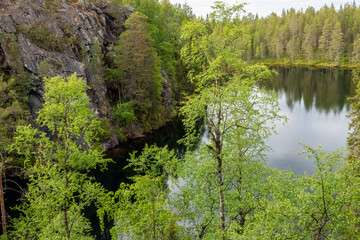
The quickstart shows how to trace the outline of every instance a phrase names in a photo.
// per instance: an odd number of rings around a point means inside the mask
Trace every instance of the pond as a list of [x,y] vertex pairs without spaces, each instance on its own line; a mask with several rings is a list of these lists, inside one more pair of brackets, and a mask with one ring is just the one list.
[[[275,151],[268,153],[268,165],[280,169],[285,169],[289,168],[296,173],[300,174],[307,173],[313,173],[313,162],[307,160],[305,155],[298,155],[304,149],[299,143],[314,147],[321,145],[324,150],[329,151],[345,146],[348,133],[349,120],[346,116],[350,111],[350,103],[346,100],[354,94],[351,70],[337,69],[311,69],[303,67],[272,67],[280,74],[276,77],[263,85],[268,89],[275,90],[278,94],[282,114],[288,116],[288,121],[286,125],[279,123],[276,129],[278,134],[270,137],[266,143]],[[184,152],[184,147],[179,145],[176,141],[183,137],[184,132],[180,120],[174,120],[164,127],[155,131],[145,138],[129,141],[107,152],[107,156],[113,159],[115,163],[110,164],[109,170],[98,178],[108,190],[116,190],[120,182],[125,181],[127,177],[132,175],[131,170],[121,171],[126,164],[124,160],[128,158],[129,154],[135,150],[140,151],[146,143],[150,145],[155,143],[159,146],[169,145],[169,149],[175,149],[179,156]]]
[[[307,160],[305,155],[298,156],[298,152],[302,151],[302,147],[299,142],[315,148],[320,143],[326,151],[334,150],[346,145],[349,119],[345,116],[351,111],[347,98],[353,95],[355,87],[351,80],[352,76],[350,70],[332,69],[320,69],[275,67],[274,69],[279,73],[277,77],[263,86],[268,89],[275,90],[278,94],[282,114],[288,116],[288,123],[284,126],[280,122],[276,129],[279,135],[273,135],[267,140],[267,144],[275,151],[268,153],[268,165],[280,169],[290,169],[297,174],[313,173],[313,162]],[[115,161],[108,165],[108,170],[104,172],[94,172],[93,176],[107,189],[116,192],[121,182],[128,182],[128,178],[134,174],[130,169],[122,170],[130,153],[134,151],[140,151],[146,144],[150,145],[155,143],[159,146],[168,145],[170,149],[175,149],[179,157],[184,154],[185,148],[176,142],[183,137],[184,131],[180,120],[174,120],[161,129],[154,131],[145,138],[128,141],[107,152],[107,156]],[[94,207],[93,212],[88,212],[87,216],[91,218],[96,239],[105,239],[110,238],[109,232],[100,233]],[[203,142],[208,136],[205,131],[202,137]],[[107,226],[111,227],[112,223]]]
[[279,134],[273,136],[268,139],[267,143],[274,151],[268,154],[268,165],[280,169],[285,169],[290,168],[294,173],[302,174],[306,172],[312,175],[313,171],[313,161],[306,159],[306,155],[297,155],[304,149],[299,143],[314,147],[321,145],[324,150],[329,151],[345,146],[348,133],[348,128],[349,120],[346,116],[350,111],[350,105],[347,99],[353,95],[355,87],[352,81],[352,77],[351,70],[335,69],[314,69],[295,67],[290,68],[282,67],[273,68],[280,74],[266,85],[266,88],[274,90],[278,93],[281,110],[281,113],[288,117],[288,121],[286,125],[279,124],[276,129]]

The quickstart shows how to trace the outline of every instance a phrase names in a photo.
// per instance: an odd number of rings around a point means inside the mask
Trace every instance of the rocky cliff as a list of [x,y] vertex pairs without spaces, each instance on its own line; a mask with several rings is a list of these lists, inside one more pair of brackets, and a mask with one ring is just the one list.
[[[82,58],[82,53],[90,50],[95,37],[99,40],[102,49],[105,54],[109,50],[111,44],[115,42],[123,29],[123,23],[135,9],[131,7],[122,7],[102,1],[97,2],[86,0],[73,1],[57,0],[1,0],[0,5],[0,62],[3,72],[11,75],[17,63],[11,55],[11,40],[16,42],[18,55],[15,59],[19,59],[32,81],[31,88],[28,92],[29,106],[33,116],[41,106],[43,90],[42,89],[42,78],[39,68],[44,59],[52,67],[48,69],[49,75],[59,75],[66,77],[76,72],[78,76],[84,78],[87,82],[92,76]],[[99,95],[103,96],[107,86],[101,86],[103,93],[99,94],[93,91],[89,94],[95,113],[102,117],[107,117],[111,107],[100,101]],[[116,141],[106,147],[111,147],[118,142]]]
[[38,104],[41,100],[41,83],[38,78],[40,61],[45,60],[54,66],[51,69],[53,75],[60,75],[64,77],[72,74],[75,72],[81,77],[87,80],[92,77],[87,73],[85,64],[81,61],[81,51],[90,49],[96,36],[105,52],[108,46],[116,41],[122,29],[122,24],[134,10],[130,7],[118,7],[114,5],[104,3],[92,4],[81,0],[77,2],[57,1],[50,5],[51,1],[37,0],[24,0],[18,1],[6,0],[0,2],[0,32],[2,41],[0,47],[0,63],[5,73],[10,73],[15,63],[11,62],[11,56],[9,40],[11,36],[15,36],[17,42],[21,60],[25,69],[31,76],[34,81],[36,86],[29,94],[30,104]]

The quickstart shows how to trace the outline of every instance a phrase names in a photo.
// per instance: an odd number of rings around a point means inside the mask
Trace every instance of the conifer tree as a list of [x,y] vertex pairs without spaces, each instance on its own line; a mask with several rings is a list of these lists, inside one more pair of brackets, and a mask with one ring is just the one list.
[[23,124],[26,117],[26,110],[22,106],[17,99],[17,95],[15,89],[15,81],[12,77],[7,81],[4,80],[2,74],[0,77],[0,197],[1,219],[3,234],[6,234],[6,216],[4,198],[5,200],[3,184],[3,180],[7,168],[16,163],[13,157],[9,152],[9,148],[13,141],[14,136],[17,126]]
[[324,26],[322,32],[322,34],[319,40],[319,49],[322,51],[321,56],[327,61],[331,60],[330,59],[329,51],[331,44],[331,34],[332,26],[331,19],[329,18],[325,20]]
[[360,61],[360,34],[357,34],[355,38],[354,37],[353,50],[353,60],[356,64],[357,63]]
[[125,100],[133,102],[135,113],[139,119],[146,120],[150,117],[153,117],[157,114],[159,114],[159,110],[162,87],[161,89],[162,78],[160,72],[160,63],[155,50],[153,47],[153,41],[150,35],[149,26],[146,21],[147,17],[139,12],[134,12],[127,21],[126,19],[125,26],[127,30],[122,33],[117,45],[114,50],[115,54],[115,63],[119,72],[119,79],[117,79],[122,85],[124,90],[122,94],[125,96]]
[[100,102],[106,101],[105,100],[104,82],[105,74],[104,63],[103,58],[104,58],[99,40],[96,36],[93,40],[93,44],[91,48],[91,56],[90,60],[88,64],[89,65],[90,75],[89,84],[97,93],[99,97]]
[[21,101],[19,102],[25,103],[26,101],[25,97],[28,90],[29,84],[30,86],[30,81],[29,77],[25,71],[24,68],[21,58],[19,45],[18,44],[17,37],[14,33],[10,36],[9,47],[9,53],[10,51],[9,58],[12,69],[12,76],[15,80],[15,85],[14,89],[16,90],[17,96],[17,98]]
[[331,56],[331,60],[336,61],[334,62],[339,62],[342,56],[343,52],[344,43],[343,42],[343,34],[341,28],[340,22],[338,21],[337,21],[333,30],[332,29],[331,40],[330,49],[329,51]]

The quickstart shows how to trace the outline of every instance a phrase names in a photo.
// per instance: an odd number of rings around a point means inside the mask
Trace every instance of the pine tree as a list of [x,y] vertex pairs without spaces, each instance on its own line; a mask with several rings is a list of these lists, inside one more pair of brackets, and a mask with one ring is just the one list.
[[105,92],[104,87],[105,81],[104,83],[105,75],[104,62],[103,60],[104,56],[102,52],[101,46],[98,38],[96,36],[93,40],[93,44],[91,48],[91,56],[90,60],[88,64],[89,65],[90,75],[89,84],[92,88],[92,89],[96,91],[99,97],[100,102],[104,102],[105,100]]
[[30,85],[30,81],[29,77],[25,71],[24,68],[21,58],[19,45],[18,44],[17,37],[14,33],[10,36],[9,47],[9,60],[11,64],[12,70],[12,76],[15,80],[15,84],[14,89],[16,90],[17,96],[20,101],[21,102],[25,103],[26,102],[25,98],[27,92]]
[[2,180],[5,175],[5,172],[7,168],[15,163],[13,157],[9,152],[9,147],[13,142],[13,140],[16,129],[17,126],[23,124],[26,117],[26,111],[22,106],[17,99],[17,95],[15,89],[15,81],[12,77],[7,81],[4,80],[2,75],[0,75],[0,198],[1,216],[1,220],[3,233],[5,236],[7,231],[6,224],[6,215],[5,211],[4,194],[3,184]]
[[330,50],[329,50],[331,58],[331,60],[336,61],[334,62],[339,62],[343,54],[344,45],[343,38],[343,34],[341,28],[340,22],[337,21],[333,30],[332,29],[331,39]]
[[326,19],[322,32],[322,34],[319,40],[319,48],[321,51],[321,56],[327,61],[331,60],[330,59],[330,56],[329,51],[331,44],[331,36],[332,24],[330,18]]
[[353,60],[356,64],[357,63],[360,61],[360,34],[357,34],[354,40],[353,46],[353,50],[352,54],[353,56]]
[[54,73],[52,65],[45,59],[41,61],[38,68],[38,74],[41,79],[45,78],[54,77]]
[[160,72],[160,63],[155,50],[153,47],[153,41],[150,35],[149,26],[146,22],[147,17],[138,12],[134,12],[127,21],[126,19],[125,26],[127,30],[122,33],[117,45],[114,50],[115,54],[115,63],[119,73],[119,79],[117,79],[122,85],[124,90],[122,93],[126,101],[132,101],[138,119],[143,119],[145,120],[160,113],[160,103],[162,87],[161,88],[162,79]]

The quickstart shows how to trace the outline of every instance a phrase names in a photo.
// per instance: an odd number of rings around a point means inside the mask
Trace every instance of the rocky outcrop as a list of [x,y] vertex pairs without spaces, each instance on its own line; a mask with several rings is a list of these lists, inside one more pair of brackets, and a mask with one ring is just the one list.
[[[18,39],[21,57],[25,68],[32,74],[37,75],[40,62],[44,59],[52,59],[61,66],[56,69],[55,73],[62,76],[66,76],[75,72],[82,77],[86,77],[84,71],[84,65],[79,60],[80,46],[91,46],[94,38],[97,37],[104,48],[115,41],[121,30],[117,21],[124,21],[130,15],[133,10],[131,7],[125,7],[115,10],[114,6],[106,4],[96,5],[88,5],[81,1],[75,4],[64,1],[57,4],[56,9],[51,10],[46,5],[44,0],[23,0],[19,1],[4,1],[0,3],[0,27],[3,34],[6,38],[11,34],[16,34]],[[19,29],[43,24],[50,33],[61,40],[63,51],[52,51],[44,48],[40,45],[35,43]],[[11,68],[12,63],[8,61],[10,52],[8,45],[5,41],[1,46],[0,52],[6,56],[0,57],[3,68]],[[66,41],[71,37],[73,42]],[[110,15],[116,12],[117,16]]]
[[[86,70],[86,66],[81,60],[81,52],[89,50],[96,36],[105,52],[108,46],[116,41],[122,30],[122,24],[134,10],[132,7],[121,7],[103,2],[95,4],[91,4],[87,1],[81,0],[75,3],[66,1],[54,1],[53,6],[48,3],[52,1],[36,0],[4,0],[0,2],[0,35],[1,39],[0,52],[0,63],[5,72],[11,72],[12,68],[15,63],[11,62],[11,54],[9,41],[11,36],[15,36],[21,60],[25,69],[32,77],[36,86],[30,93],[30,105],[35,105],[37,109],[41,99],[35,99],[42,96],[41,83],[37,77],[39,74],[39,66],[41,61],[46,60],[51,66],[52,75],[68,76],[76,72],[78,76],[88,80],[92,77]],[[95,109],[95,112],[101,112],[105,109]]]
[[[12,62],[11,38],[15,42],[18,55],[16,59],[20,58],[24,69],[31,77],[33,81],[32,87],[28,92],[30,110],[33,116],[41,108],[43,92],[41,71],[39,71],[40,63],[45,59],[51,69],[46,69],[49,75],[66,77],[76,72],[78,76],[89,82],[92,76],[85,63],[82,59],[82,54],[90,50],[96,36],[104,52],[109,50],[111,44],[115,43],[118,37],[123,30],[123,24],[134,10],[132,7],[121,7],[104,1],[86,0],[56,0],[52,1],[38,0],[1,0],[0,5],[0,63],[4,72],[11,74],[17,63]],[[89,93],[95,113],[101,117],[109,117],[110,106],[102,99],[107,90],[105,84],[97,88],[100,93],[93,90]],[[119,143],[113,136],[104,145],[107,149]]]

